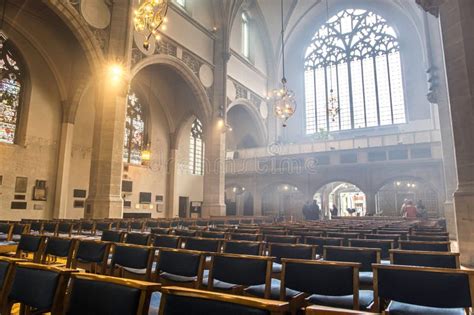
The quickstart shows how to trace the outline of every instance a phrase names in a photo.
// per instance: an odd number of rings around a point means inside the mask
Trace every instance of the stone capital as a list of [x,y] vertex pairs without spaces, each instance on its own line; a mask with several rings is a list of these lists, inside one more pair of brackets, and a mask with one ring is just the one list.
[[416,2],[422,9],[436,17],[439,17],[440,7],[440,6],[444,4],[445,0],[416,0]]

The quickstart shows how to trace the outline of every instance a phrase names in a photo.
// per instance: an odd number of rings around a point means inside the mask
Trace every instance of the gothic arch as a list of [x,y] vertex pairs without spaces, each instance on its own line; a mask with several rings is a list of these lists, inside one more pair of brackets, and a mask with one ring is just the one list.
[[229,105],[227,109],[228,114],[232,108],[237,107],[241,108],[247,112],[252,120],[257,130],[257,144],[264,147],[268,139],[267,135],[267,131],[263,121],[262,120],[259,112],[255,106],[248,100],[239,98],[235,100]]

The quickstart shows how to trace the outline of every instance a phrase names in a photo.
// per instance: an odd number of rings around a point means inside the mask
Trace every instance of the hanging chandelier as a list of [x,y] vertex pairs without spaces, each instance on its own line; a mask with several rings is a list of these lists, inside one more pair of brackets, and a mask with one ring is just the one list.
[[282,120],[282,126],[286,128],[288,119],[292,117],[296,110],[297,105],[294,92],[287,87],[287,80],[285,74],[285,54],[284,31],[283,8],[283,0],[281,0],[281,39],[282,61],[282,71],[281,88],[273,90],[271,94],[266,99],[273,99],[274,103],[274,114],[276,118]]
[[135,30],[140,33],[144,34],[145,38],[143,43],[143,47],[148,50],[150,46],[150,40],[153,35],[156,40],[160,40],[160,36],[158,33],[160,26],[162,30],[166,29],[167,18],[166,16],[168,8],[168,0],[144,0],[143,3],[139,3],[139,7],[135,10],[134,23]]

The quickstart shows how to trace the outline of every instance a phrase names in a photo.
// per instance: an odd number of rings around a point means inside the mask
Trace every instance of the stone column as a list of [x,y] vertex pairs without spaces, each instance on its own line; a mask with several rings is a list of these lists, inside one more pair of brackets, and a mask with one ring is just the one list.
[[73,141],[74,124],[68,121],[67,120],[67,115],[63,115],[63,121],[61,127],[61,135],[59,147],[58,162],[58,168],[56,180],[55,194],[53,218],[60,219],[67,218],[68,201],[69,191],[69,173],[71,162],[72,143]]
[[366,215],[368,216],[372,216],[376,214],[376,194],[378,193],[371,191],[367,191],[369,192],[365,192],[366,200]]
[[[109,27],[109,34],[106,51],[106,61],[102,69],[96,69],[96,108],[93,141],[89,193],[86,203],[85,218],[121,218],[123,211],[123,201],[121,197],[121,185],[123,166],[122,160],[126,110],[126,98],[128,87],[128,79],[127,75],[129,71],[132,37],[132,20],[130,15],[132,11],[132,0],[115,0],[111,9],[111,21]],[[118,65],[121,73],[111,73],[111,65]]]
[[225,127],[227,95],[226,91],[227,73],[227,63],[230,58],[230,52],[228,44],[228,35],[224,27],[218,32],[214,47],[214,61],[215,65],[214,72],[214,88],[212,100],[213,111],[212,116],[205,127],[205,169],[204,167],[203,217],[216,216],[226,216],[226,207],[224,198],[225,190],[225,134],[222,129]]
[[474,130],[472,126],[474,119],[474,56],[473,52],[474,48],[474,18],[474,2],[470,0],[451,0],[445,2],[440,8],[440,14],[444,48],[447,78],[451,109],[458,178],[458,187],[454,195],[454,201],[458,233],[459,248],[461,253],[461,264],[467,267],[474,267],[474,209]]
[[176,202],[179,197],[174,195],[177,190],[176,183],[176,179],[178,175],[178,167],[179,163],[177,160],[178,153],[178,149],[176,146],[176,136],[177,135],[173,134],[169,136],[171,137],[170,154],[169,159],[167,165],[167,172],[168,176],[167,187],[167,200],[165,203],[166,207],[165,212],[165,218],[172,218],[176,207],[176,216],[178,216],[178,210],[179,212],[178,206]]

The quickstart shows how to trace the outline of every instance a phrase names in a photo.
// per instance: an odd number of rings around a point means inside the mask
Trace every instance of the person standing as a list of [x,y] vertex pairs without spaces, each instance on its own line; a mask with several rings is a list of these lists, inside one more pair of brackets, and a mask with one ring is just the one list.
[[405,213],[405,209],[407,205],[408,199],[405,198],[401,207],[400,211],[400,215],[403,217]]
[[412,219],[417,217],[417,208],[414,206],[412,201],[410,200],[408,200],[406,205],[404,209],[404,213],[403,216],[407,218]]
[[311,206],[310,201],[306,201],[302,209],[303,215],[305,220],[311,220]]
[[428,214],[426,208],[423,203],[422,200],[418,200],[417,204],[416,205],[417,213],[417,217],[422,218],[424,219],[428,217]]
[[338,209],[334,203],[331,210],[330,209],[331,217],[332,218],[333,218],[337,216],[338,214]]
[[312,220],[319,220],[320,218],[320,210],[319,206],[316,201],[317,200],[313,200],[313,203],[311,207],[311,214]]

